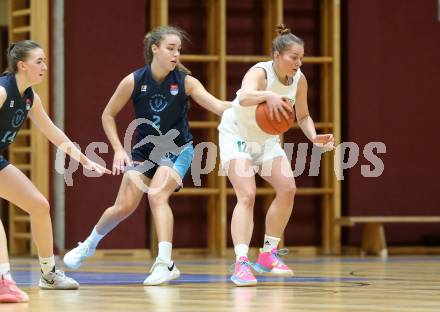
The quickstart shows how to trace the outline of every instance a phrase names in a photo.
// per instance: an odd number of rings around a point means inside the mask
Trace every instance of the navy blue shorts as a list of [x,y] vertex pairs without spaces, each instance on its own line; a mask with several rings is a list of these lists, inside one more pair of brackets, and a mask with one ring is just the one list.
[[192,144],[189,144],[177,155],[169,153],[164,157],[162,157],[159,161],[151,159],[151,150],[144,150],[136,149],[131,152],[132,156],[133,166],[127,167],[127,171],[130,170],[134,170],[143,173],[147,177],[151,179],[153,178],[155,173],[160,166],[167,166],[174,169],[179,175],[182,180],[186,174],[190,167],[192,162],[194,150]]
[[9,163],[0,153],[0,170],[4,169],[5,167],[9,165]]

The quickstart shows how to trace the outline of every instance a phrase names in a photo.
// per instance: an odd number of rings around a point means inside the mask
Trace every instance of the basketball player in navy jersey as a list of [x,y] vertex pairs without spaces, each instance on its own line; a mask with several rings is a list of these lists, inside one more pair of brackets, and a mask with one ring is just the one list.
[[[171,259],[173,228],[173,215],[168,202],[170,196],[180,184],[191,163],[193,155],[192,136],[189,131],[188,116],[188,96],[192,97],[196,102],[217,115],[221,115],[226,108],[230,107],[230,103],[221,101],[209,94],[197,79],[189,75],[188,71],[179,62],[180,51],[183,34],[178,28],[169,27],[159,27],[147,34],[144,41],[145,47],[146,65],[125,77],[120,83],[105,109],[102,116],[103,127],[115,152],[113,167],[113,174],[125,173],[114,205],[105,211],[88,238],[64,256],[64,263],[71,268],[78,268],[84,259],[92,255],[101,239],[136,209],[144,192],[148,192],[148,199],[156,227],[159,244],[158,256],[151,270],[151,274],[144,280],[144,285],[158,285],[179,277],[180,273]],[[120,142],[116,128],[115,117],[131,98],[133,100],[136,117],[138,122],[136,144],[131,151],[131,160]],[[148,186],[148,190],[139,186],[139,180],[142,185]]]
[[[26,40],[12,44],[8,50],[8,72],[0,78],[0,197],[9,201],[29,213],[31,222],[33,240],[37,246],[42,273],[39,283],[41,289],[77,289],[79,285],[75,280],[64,275],[62,271],[56,269],[53,251],[53,243],[52,228],[48,201],[22,172],[7,161],[2,155],[5,150],[14,140],[28,115],[34,123],[52,143],[61,148],[85,167],[101,174],[105,172],[110,175],[110,171],[91,161],[77,149],[64,133],[53,124],[44,110],[39,97],[31,87],[41,82],[47,69],[44,51],[36,42]],[[28,296],[15,285],[10,273],[10,265],[8,260],[6,236],[2,222],[0,222],[0,302],[23,302],[28,301]]]

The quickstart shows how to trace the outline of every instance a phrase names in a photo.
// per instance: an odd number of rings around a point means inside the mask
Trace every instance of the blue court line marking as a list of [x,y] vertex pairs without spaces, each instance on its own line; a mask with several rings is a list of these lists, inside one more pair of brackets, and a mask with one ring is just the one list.
[[[328,258],[306,259],[283,259],[284,262],[290,264],[309,264],[332,263],[407,263],[411,262],[416,263],[425,262],[440,262],[440,256],[426,258],[422,257],[412,258],[405,258],[395,257],[397,258],[390,257],[386,259],[372,257],[370,258]],[[153,264],[154,260],[149,260],[144,262],[126,262],[102,261],[96,262],[92,261],[83,263],[85,267],[145,267],[147,272],[152,264]],[[180,260],[175,261],[178,266],[187,265],[208,266],[211,265],[230,265],[234,260],[222,259],[207,259],[202,261]],[[15,264],[12,268],[26,268],[31,269],[34,265],[32,264]],[[38,266],[38,262],[35,261],[35,266]],[[61,264],[62,260],[57,263]]]
[[[436,258],[404,258],[384,259],[377,257],[379,258],[346,258],[328,259],[324,258],[312,259],[282,259],[284,263],[295,264],[305,264],[328,263],[383,263],[407,263],[412,262],[416,263],[425,262],[440,262],[440,257]],[[216,263],[208,263],[205,261],[176,261],[176,264],[181,265],[203,265],[222,264],[221,260]],[[233,260],[225,262],[224,264],[233,263]]]
[[[77,280],[82,285],[119,285],[142,284],[147,274],[131,273],[109,273],[87,272],[69,272],[67,275]],[[358,277],[346,277],[340,278],[336,277],[293,277],[285,278],[266,276],[257,276],[258,282],[278,282],[301,283],[333,283],[337,282],[341,283],[354,282],[364,282],[369,280],[368,278]],[[171,282],[171,284],[189,284],[212,283],[230,283],[230,275],[196,274],[182,274],[180,278]],[[19,286],[26,286],[37,285],[40,276],[40,272],[30,271],[14,271],[13,276]]]
[[372,257],[370,258],[351,258],[329,259],[317,259],[303,260],[299,259],[283,260],[284,262],[289,263],[307,264],[324,263],[408,263],[412,262],[416,263],[425,262],[423,263],[430,262],[440,262],[440,257],[434,258],[387,258],[383,259],[379,257]]

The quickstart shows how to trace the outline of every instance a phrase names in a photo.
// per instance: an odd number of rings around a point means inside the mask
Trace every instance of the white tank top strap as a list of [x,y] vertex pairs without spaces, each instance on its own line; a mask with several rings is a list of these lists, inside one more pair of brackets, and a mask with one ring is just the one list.
[[293,77],[292,83],[288,85],[282,84],[277,77],[273,68],[273,60],[265,62],[260,62],[254,65],[253,68],[262,68],[265,70],[267,79],[266,90],[272,91],[276,93],[289,99],[289,101],[293,106],[295,103],[297,88],[299,80],[301,77],[301,71],[299,68]]
[[[252,68],[260,68],[264,69],[266,73],[266,77],[268,82],[273,82],[276,78],[275,74],[273,70],[273,62],[272,60],[270,61],[256,63]],[[269,83],[268,84],[269,86]]]

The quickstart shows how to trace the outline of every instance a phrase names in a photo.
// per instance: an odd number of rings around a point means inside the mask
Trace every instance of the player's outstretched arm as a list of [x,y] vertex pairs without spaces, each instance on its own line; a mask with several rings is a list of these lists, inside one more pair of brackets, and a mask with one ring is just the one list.
[[40,99],[38,95],[34,92],[34,102],[29,114],[32,121],[52,143],[83,165],[86,169],[94,171],[100,174],[111,174],[110,170],[88,159],[71,141],[52,121],[48,116],[43,107]]
[[222,101],[218,99],[209,93],[200,82],[199,80],[193,77],[188,75],[185,79],[185,85],[186,93],[191,96],[194,100],[196,102],[203,107],[217,115],[221,116],[226,109],[231,107],[232,103],[227,101]]

